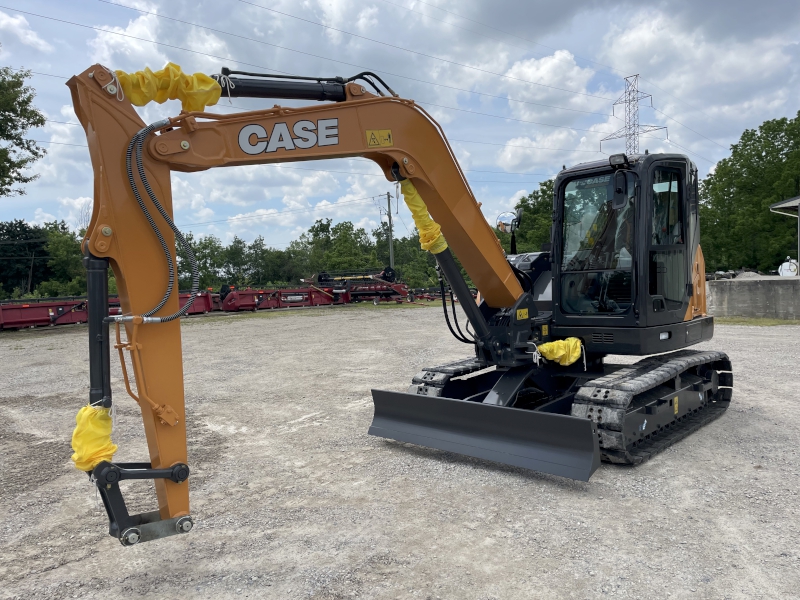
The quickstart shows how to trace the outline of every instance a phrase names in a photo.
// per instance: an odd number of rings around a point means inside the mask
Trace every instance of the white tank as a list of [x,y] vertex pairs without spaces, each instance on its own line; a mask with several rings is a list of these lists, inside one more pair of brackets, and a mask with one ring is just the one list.
[[791,276],[796,276],[800,273],[800,269],[798,267],[798,261],[794,260],[789,257],[787,257],[786,261],[780,265],[778,271],[779,275],[784,277]]

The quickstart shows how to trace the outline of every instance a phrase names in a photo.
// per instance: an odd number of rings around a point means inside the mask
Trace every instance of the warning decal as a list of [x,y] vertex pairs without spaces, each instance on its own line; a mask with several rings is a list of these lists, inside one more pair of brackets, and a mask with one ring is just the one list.
[[516,314],[516,318],[519,322],[521,320],[525,320],[529,318],[529,312],[527,308],[523,308],[525,309],[517,309]]
[[389,147],[393,146],[392,131],[387,129],[388,130],[366,130],[367,147]]

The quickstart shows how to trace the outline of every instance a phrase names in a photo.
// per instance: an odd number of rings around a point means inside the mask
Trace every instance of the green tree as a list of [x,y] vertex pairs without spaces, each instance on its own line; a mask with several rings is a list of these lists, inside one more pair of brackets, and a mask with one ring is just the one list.
[[4,66],[0,71],[0,141],[5,142],[0,148],[0,197],[4,197],[25,194],[25,188],[15,186],[28,183],[36,179],[38,175],[25,174],[31,165],[45,154],[45,150],[39,147],[34,140],[25,138],[29,129],[43,126],[46,121],[44,115],[33,106],[34,89],[26,85],[26,79],[31,75],[30,71],[17,71]]
[[[212,235],[202,236],[196,239],[190,232],[183,235],[192,249],[198,264],[200,279],[199,286],[201,290],[212,288],[217,289],[222,281],[221,274],[225,248],[219,239]],[[188,258],[182,247],[177,245],[180,279],[180,288],[184,290],[191,289],[191,272],[189,267]]]
[[247,244],[239,237],[235,235],[233,239],[223,252],[222,273],[225,282],[239,287],[248,285],[251,281],[252,266],[249,259]]
[[756,130],[745,130],[738,143],[731,146],[731,156],[720,161],[702,183],[700,197],[701,242],[708,270],[751,268],[765,271],[776,268],[786,256],[796,254],[796,221],[769,212],[769,204],[800,195],[800,113],[793,119],[784,118],[766,121]]
[[[545,180],[539,184],[539,189],[533,191],[519,200],[515,206],[515,210],[522,208],[523,212],[520,227],[516,232],[517,248],[518,253],[531,252],[539,252],[543,244],[550,242],[552,221],[554,190],[554,180]],[[510,235],[496,230],[495,231],[506,253],[510,253]]]
[[47,251],[45,247],[48,241],[48,234],[45,228],[41,226],[28,224],[23,220],[19,219],[0,223],[0,296],[7,297],[17,288],[19,295],[33,291],[39,283],[51,277],[51,271],[48,265]]
[[81,243],[77,233],[70,230],[64,221],[44,224],[44,228],[47,232],[47,241],[45,245],[45,251],[49,257],[48,266],[50,270],[50,279],[38,285],[37,290],[42,296],[54,297],[59,296],[74,296],[86,294],[87,284],[85,269],[82,263]]

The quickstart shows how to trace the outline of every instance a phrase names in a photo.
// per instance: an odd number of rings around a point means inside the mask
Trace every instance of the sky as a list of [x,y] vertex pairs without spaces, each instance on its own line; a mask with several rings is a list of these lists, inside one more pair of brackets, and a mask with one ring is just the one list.
[[[30,170],[40,177],[26,187],[27,195],[0,199],[0,220],[23,219],[34,224],[60,219],[77,228],[83,207],[91,202],[93,177],[85,136],[75,117],[65,80],[98,62],[114,70],[160,69],[170,60],[189,72],[218,73],[221,67],[314,76],[350,76],[367,69],[377,73],[402,97],[415,100],[441,124],[489,223],[564,167],[624,151],[624,140],[599,141],[623,126],[624,110],[611,107],[624,91],[626,76],[639,74],[639,90],[653,97],[640,102],[640,123],[667,128],[641,137],[641,150],[687,153],[705,176],[745,131],[768,119],[797,116],[800,105],[800,2],[763,0],[756,6],[743,0],[595,1],[471,0],[0,0],[0,65],[32,70],[37,106],[49,119],[45,127],[29,132],[49,153]],[[386,193],[397,193],[373,162],[356,158],[171,174],[176,224],[197,236],[215,235],[227,243],[236,235],[249,242],[261,234],[269,247],[284,248],[318,219],[349,220],[371,232],[386,216]],[[210,113],[272,107],[274,100],[224,99]],[[178,100],[136,109],[147,123],[180,112]],[[404,204],[391,203],[397,235],[407,235],[414,224]]]

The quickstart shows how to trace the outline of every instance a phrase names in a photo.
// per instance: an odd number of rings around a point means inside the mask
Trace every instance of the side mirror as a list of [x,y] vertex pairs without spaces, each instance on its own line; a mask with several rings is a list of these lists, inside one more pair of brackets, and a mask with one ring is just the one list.
[[523,208],[521,207],[517,209],[516,214],[516,228],[519,228],[521,225],[521,221],[523,214]]
[[518,218],[514,213],[506,212],[498,216],[496,226],[499,231],[510,234],[514,232],[517,228],[519,223]]
[[624,208],[627,203],[627,189],[628,185],[626,172],[622,171],[616,171],[614,175],[614,191],[612,203],[612,208],[616,210]]

